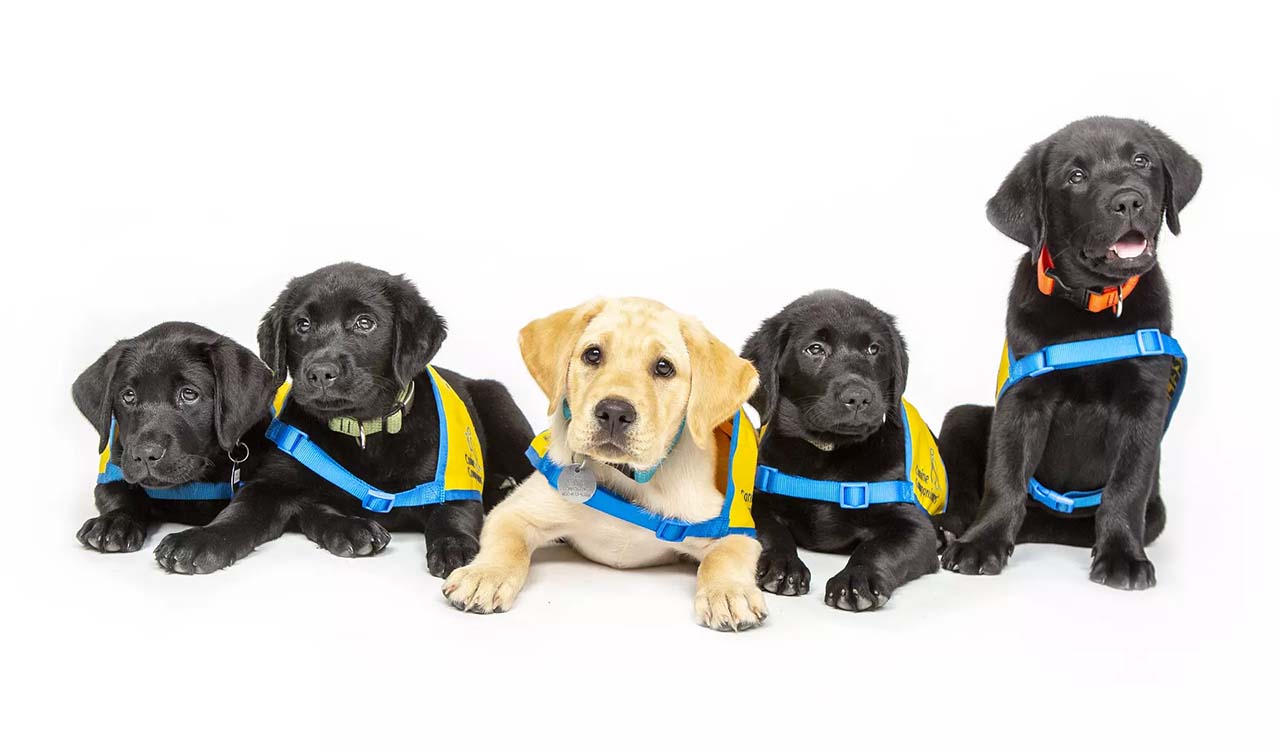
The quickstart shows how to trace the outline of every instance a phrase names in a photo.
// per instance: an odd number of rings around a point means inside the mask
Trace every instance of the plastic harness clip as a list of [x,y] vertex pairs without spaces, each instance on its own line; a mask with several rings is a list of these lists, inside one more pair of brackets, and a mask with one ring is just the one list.
[[869,506],[869,487],[867,482],[841,482],[839,493],[839,506],[847,509],[862,509]]
[[662,541],[674,543],[683,541],[686,537],[689,531],[691,525],[687,523],[670,519],[663,519],[658,524],[654,531],[657,538]]
[[[1158,329],[1140,329],[1134,334],[1139,352],[1141,356],[1156,356],[1166,354],[1163,337]],[[1146,337],[1150,337],[1150,340],[1154,342],[1154,346],[1148,346]]]
[[372,488],[367,490],[365,497],[360,501],[363,508],[372,512],[381,513],[386,513],[393,509],[395,505],[395,495]]

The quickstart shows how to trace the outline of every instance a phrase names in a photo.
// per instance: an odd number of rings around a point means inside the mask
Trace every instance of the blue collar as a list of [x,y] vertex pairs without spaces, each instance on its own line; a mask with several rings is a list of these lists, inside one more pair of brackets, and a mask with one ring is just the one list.
[[[398,493],[385,492],[361,479],[346,469],[310,439],[308,434],[284,422],[277,415],[267,429],[266,437],[282,451],[339,489],[358,499],[365,510],[377,513],[386,513],[394,508],[420,506],[464,500],[480,501],[483,493],[474,485],[483,484],[469,482],[463,487],[446,486],[450,477],[449,466],[451,422],[437,374],[432,368],[428,368],[428,375],[437,407],[440,431],[435,479]],[[469,445],[473,431],[466,415],[468,423],[454,439],[466,439]],[[450,391],[453,400],[458,397]]]
[[[608,463],[608,465],[616,469],[635,482],[642,484],[649,482],[661,466],[674,450],[682,436],[687,422],[683,419],[664,456],[653,466],[645,470],[638,470],[631,466]],[[566,399],[562,404],[562,414],[566,422],[571,421],[572,415]]]
[[[1026,379],[1040,377],[1053,371],[1079,368],[1130,359],[1167,356],[1173,358],[1168,388],[1169,406],[1165,422],[1166,431],[1177,406],[1185,383],[1187,368],[1187,357],[1176,339],[1156,329],[1141,329],[1131,334],[1055,344],[1016,359],[1007,346],[1001,369],[1003,375],[997,396],[997,403],[1012,387]],[[1058,492],[1045,486],[1032,476],[1028,483],[1028,495],[1037,502],[1056,512],[1069,514],[1075,510],[1100,506],[1104,490]]]

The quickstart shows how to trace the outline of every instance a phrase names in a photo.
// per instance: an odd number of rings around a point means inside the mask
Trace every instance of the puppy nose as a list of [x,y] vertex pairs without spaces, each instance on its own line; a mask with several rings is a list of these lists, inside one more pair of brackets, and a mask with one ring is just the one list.
[[1125,216],[1132,216],[1142,209],[1144,205],[1143,196],[1138,191],[1131,189],[1123,189],[1113,195],[1110,202],[1110,207],[1113,212]]
[[159,460],[166,454],[166,448],[155,442],[143,442],[130,446],[129,453],[131,457],[134,461],[139,463],[146,462],[151,463]]
[[340,367],[335,363],[329,362],[313,363],[306,368],[305,375],[309,383],[314,386],[325,388],[331,385],[339,378],[340,372]]
[[595,415],[601,427],[607,428],[611,435],[626,431],[635,422],[636,412],[632,404],[622,399],[606,398],[597,403],[595,410]]
[[842,403],[856,414],[866,407],[870,406],[873,395],[872,391],[866,386],[858,384],[852,384],[847,386],[840,392],[839,397]]

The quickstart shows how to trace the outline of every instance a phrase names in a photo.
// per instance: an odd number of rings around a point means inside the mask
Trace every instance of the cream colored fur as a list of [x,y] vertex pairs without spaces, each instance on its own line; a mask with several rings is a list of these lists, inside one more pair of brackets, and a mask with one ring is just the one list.
[[[521,333],[521,347],[529,369],[549,397],[552,421],[549,457],[563,465],[585,460],[602,486],[655,513],[695,522],[719,516],[725,501],[714,480],[716,442],[711,431],[734,414],[759,382],[754,369],[695,321],[650,300],[629,299],[595,300],[529,324]],[[715,540],[690,538],[678,543],[662,542],[648,531],[562,497],[541,474],[535,473],[489,514],[481,535],[481,550],[472,564],[454,571],[444,584],[443,593],[461,610],[485,613],[509,610],[526,580],[533,550],[562,538],[587,558],[619,569],[665,564],[689,557],[700,562],[694,605],[699,623],[721,630],[741,630],[759,625],[768,613],[754,578],[761,545],[753,538],[737,535]],[[573,414],[591,415],[595,403],[606,397],[627,399],[638,410],[627,455],[620,458],[612,447],[603,458],[644,468],[660,461],[683,420],[687,426],[651,481],[640,485],[592,455],[595,449],[594,419],[564,420],[560,406],[567,399]],[[583,365],[580,355],[587,346],[600,346],[604,356],[601,366]],[[676,376],[655,379],[652,365],[661,356],[675,365]]]

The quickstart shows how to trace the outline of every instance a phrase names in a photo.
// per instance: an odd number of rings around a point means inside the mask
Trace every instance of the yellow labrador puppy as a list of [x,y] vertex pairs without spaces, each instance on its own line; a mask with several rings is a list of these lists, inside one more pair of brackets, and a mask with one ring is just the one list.
[[[740,408],[759,384],[756,370],[694,320],[648,299],[596,299],[530,323],[520,333],[520,347],[527,367],[549,399],[552,425],[531,447],[531,459],[540,467],[489,514],[480,537],[481,550],[471,565],[455,570],[442,587],[445,595],[460,610],[487,613],[509,610],[526,580],[533,550],[562,538],[589,559],[618,568],[651,566],[688,558],[699,560],[694,611],[701,624],[721,630],[741,630],[760,625],[768,611],[754,577],[761,549],[749,515],[752,466],[734,469],[726,453],[739,451],[715,435],[733,425],[733,446],[749,443],[753,452],[756,438]],[[716,484],[730,477],[745,479],[724,493]]]

